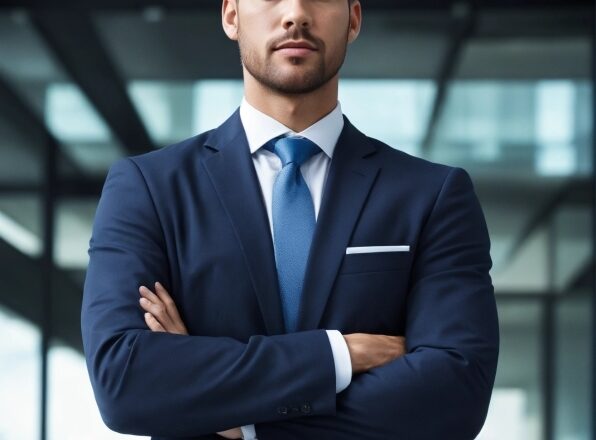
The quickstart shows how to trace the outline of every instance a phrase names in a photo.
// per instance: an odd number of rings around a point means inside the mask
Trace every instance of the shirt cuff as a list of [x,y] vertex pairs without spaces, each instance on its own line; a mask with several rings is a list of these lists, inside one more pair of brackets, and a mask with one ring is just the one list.
[[326,330],[332,350],[334,360],[336,377],[336,393],[339,393],[350,385],[352,377],[352,368],[351,359],[348,347],[343,335],[338,330]]
[[243,437],[241,437],[245,440],[257,440],[255,426],[254,424],[250,425],[247,425],[240,428],[242,432]]

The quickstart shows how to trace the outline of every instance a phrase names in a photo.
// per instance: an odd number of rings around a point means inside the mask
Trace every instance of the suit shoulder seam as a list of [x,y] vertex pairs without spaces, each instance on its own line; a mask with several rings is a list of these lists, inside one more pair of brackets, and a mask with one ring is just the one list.
[[162,241],[164,248],[164,250],[167,249],[167,243],[165,239],[165,232],[155,201],[148,184],[144,174],[141,168],[138,163],[133,158],[129,157],[125,159],[127,159],[133,166],[137,171],[140,176],[147,193],[157,221],[159,225],[161,232],[162,237]]

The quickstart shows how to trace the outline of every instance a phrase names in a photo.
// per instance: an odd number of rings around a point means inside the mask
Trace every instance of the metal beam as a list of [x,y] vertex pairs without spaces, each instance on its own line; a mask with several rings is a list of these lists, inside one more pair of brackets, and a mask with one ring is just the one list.
[[48,130],[40,116],[34,112],[26,101],[19,95],[8,81],[0,75],[0,118],[18,131],[21,135],[30,140],[24,147],[35,148],[34,154],[39,157],[40,164],[44,155],[44,150],[48,142],[56,146],[58,154],[58,160],[76,175],[83,176],[83,172],[79,166],[68,156],[64,154],[59,142]]
[[421,146],[421,153],[423,157],[428,157],[435,137],[437,128],[444,106],[450,82],[459,63],[464,46],[472,34],[476,23],[475,12],[468,4],[463,4],[455,8],[452,12],[454,16],[453,27],[451,34],[451,38],[443,57],[436,81],[436,93],[434,102],[429,119],[426,131]]
[[570,298],[585,295],[585,291],[578,290],[567,293],[563,296],[559,291],[539,290],[541,291],[495,291],[495,296],[498,302],[531,301],[535,300],[540,301],[544,301],[548,298],[552,297],[557,298]]
[[522,248],[530,237],[541,227],[547,222],[551,220],[553,216],[563,203],[570,201],[573,203],[581,202],[582,196],[586,196],[586,191],[591,192],[587,187],[586,183],[591,185],[591,181],[578,180],[574,179],[566,183],[555,193],[553,197],[544,204],[541,208],[536,211],[520,231],[515,240],[504,261],[511,261]]
[[125,83],[118,73],[96,31],[93,23],[88,14],[80,11],[56,11],[40,10],[34,12],[31,17],[33,23],[70,76],[81,89],[130,155],[145,153],[154,149],[153,143],[126,91]]
[[[41,329],[43,314],[49,312],[42,307],[40,291],[46,288],[40,276],[33,276],[41,273],[42,260],[27,256],[0,238],[0,276],[4,288],[0,290],[0,305],[6,308]],[[52,312],[52,321],[59,324],[54,326],[52,330],[52,342],[59,341],[82,353],[82,348],[80,324],[80,315],[82,283],[76,281],[69,271],[54,266],[52,277],[54,289]]]
[[[98,198],[101,194],[105,179],[96,177],[64,178],[57,179],[56,186],[56,196],[61,199],[68,198],[80,198],[89,197]],[[43,184],[39,183],[27,183],[23,184],[17,183],[0,183],[0,195],[7,194],[26,194],[35,192],[39,193],[43,191]]]
[[[101,9],[106,10],[143,9],[148,6],[155,7],[162,7],[168,10],[220,10],[221,2],[210,0],[155,0],[149,4],[144,0],[89,0],[82,2],[75,0],[54,0],[50,2],[46,0],[3,0],[0,9],[12,8],[43,9],[96,10]],[[544,8],[560,7],[565,8],[579,6],[594,6],[590,0],[473,0],[468,3],[478,7],[496,9],[511,9]],[[450,10],[456,2],[452,0],[361,0],[364,10],[420,10],[424,11],[435,10]]]
[[555,432],[556,404],[556,387],[555,389],[557,350],[557,340],[555,331],[556,319],[556,297],[546,297],[542,304],[542,314],[541,321],[540,342],[542,354],[541,364],[542,368],[542,379],[541,383],[544,403],[542,419],[543,431],[542,435],[544,440],[553,440]]
[[57,170],[57,145],[49,138],[46,143],[44,158],[44,188],[42,194],[43,205],[42,216],[42,227],[43,251],[41,259],[40,276],[43,282],[39,291],[41,297],[42,313],[40,317],[42,338],[41,339],[41,409],[40,440],[46,440],[47,436],[48,415],[48,354],[53,333],[54,324],[52,311],[54,306],[54,286],[53,279],[54,265],[56,202],[58,198],[56,194]]
[[[590,414],[595,414],[596,410],[596,278],[594,275],[594,262],[596,259],[596,178],[595,176],[596,170],[596,77],[596,6],[592,11],[593,26],[592,27],[592,74],[592,157],[592,234],[592,284],[592,348],[592,358],[592,388],[591,409]],[[596,440],[596,417],[591,417],[591,436],[593,440]]]
[[569,287],[566,287],[564,291],[566,292],[581,289],[591,289],[594,284],[595,280],[595,262],[594,258],[589,258],[583,267],[578,273],[572,280],[569,284]]

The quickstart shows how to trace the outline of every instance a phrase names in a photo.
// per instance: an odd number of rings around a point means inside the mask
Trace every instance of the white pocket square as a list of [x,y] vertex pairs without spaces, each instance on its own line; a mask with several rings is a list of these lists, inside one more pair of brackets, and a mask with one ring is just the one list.
[[401,246],[379,246],[357,247],[350,247],[346,248],[346,254],[356,254],[369,253],[392,252],[410,252],[410,245],[403,245]]

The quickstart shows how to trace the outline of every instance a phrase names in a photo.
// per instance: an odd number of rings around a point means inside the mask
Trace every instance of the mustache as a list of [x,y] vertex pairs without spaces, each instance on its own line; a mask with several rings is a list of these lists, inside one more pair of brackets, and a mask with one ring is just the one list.
[[284,36],[277,37],[269,42],[268,47],[270,50],[274,50],[277,47],[289,41],[295,41],[300,40],[305,41],[309,43],[314,47],[319,50],[324,47],[324,43],[321,39],[314,37],[308,29],[303,29],[292,25],[292,28],[286,32]]

